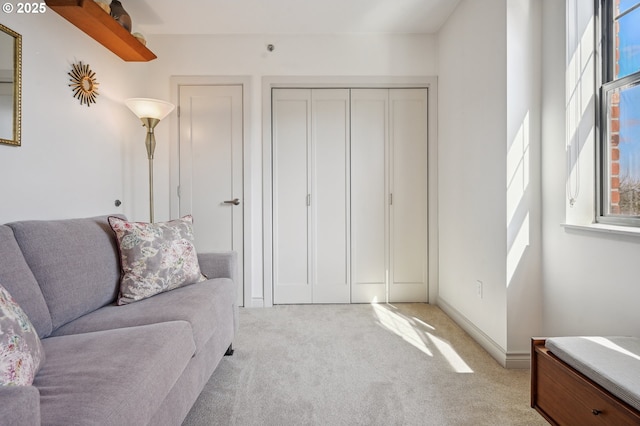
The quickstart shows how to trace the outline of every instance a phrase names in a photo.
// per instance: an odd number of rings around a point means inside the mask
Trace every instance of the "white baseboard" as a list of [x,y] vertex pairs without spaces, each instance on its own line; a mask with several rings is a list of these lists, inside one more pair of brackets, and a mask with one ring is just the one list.
[[506,353],[505,368],[510,369],[530,369],[531,359],[531,354],[528,352],[521,353],[510,352]]
[[445,313],[465,331],[503,367],[509,369],[530,369],[530,353],[515,352],[509,353],[481,330],[472,322],[439,296],[436,305],[442,309]]

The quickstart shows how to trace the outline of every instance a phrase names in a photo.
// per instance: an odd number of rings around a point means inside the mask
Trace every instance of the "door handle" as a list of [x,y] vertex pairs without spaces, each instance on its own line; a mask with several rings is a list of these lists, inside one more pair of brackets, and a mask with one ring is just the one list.
[[236,198],[232,200],[228,200],[224,201],[224,205],[225,204],[239,205],[240,203],[240,202],[238,198]]

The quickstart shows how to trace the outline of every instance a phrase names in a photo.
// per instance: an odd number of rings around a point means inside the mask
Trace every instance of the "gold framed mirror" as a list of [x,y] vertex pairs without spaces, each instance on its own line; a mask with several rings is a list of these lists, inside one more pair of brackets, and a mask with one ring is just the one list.
[[21,87],[22,38],[21,35],[5,26],[0,23],[0,143],[17,146],[21,146]]

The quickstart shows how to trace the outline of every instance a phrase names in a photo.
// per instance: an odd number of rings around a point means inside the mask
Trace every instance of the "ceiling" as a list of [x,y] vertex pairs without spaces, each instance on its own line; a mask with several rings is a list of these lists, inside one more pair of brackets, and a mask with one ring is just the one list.
[[120,0],[132,19],[134,32],[140,32],[146,35],[159,34],[284,34],[308,35],[325,34],[428,34],[437,32],[461,0],[181,0]]

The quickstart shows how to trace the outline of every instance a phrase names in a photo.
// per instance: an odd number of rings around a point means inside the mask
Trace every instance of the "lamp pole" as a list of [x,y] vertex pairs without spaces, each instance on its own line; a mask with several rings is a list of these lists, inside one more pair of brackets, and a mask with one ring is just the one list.
[[146,150],[147,150],[149,174],[149,191],[150,213],[150,223],[154,223],[154,201],[153,178],[153,166],[154,154],[156,145],[154,129],[156,125],[161,121],[157,118],[143,117],[141,119],[143,126],[147,128],[147,133],[145,141]]

